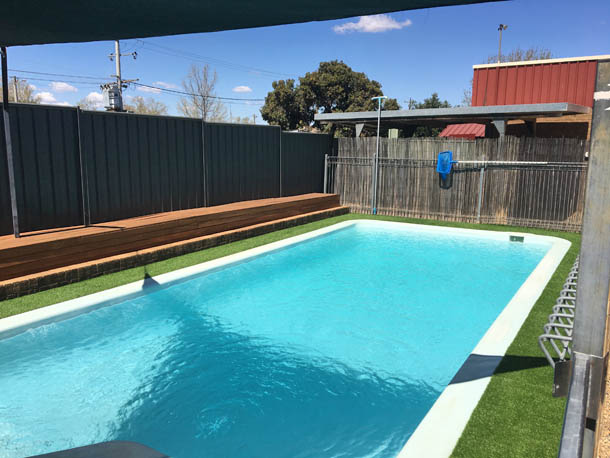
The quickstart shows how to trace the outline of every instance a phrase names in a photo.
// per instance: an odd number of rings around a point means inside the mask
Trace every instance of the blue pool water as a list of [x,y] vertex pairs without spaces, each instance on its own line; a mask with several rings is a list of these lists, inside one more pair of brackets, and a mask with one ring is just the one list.
[[441,235],[360,223],[353,226],[122,302],[61,322],[45,325],[0,342],[0,457],[18,457],[115,439],[138,441],[177,458],[209,457],[394,457],[491,324],[548,250],[548,244],[514,243],[449,233]]

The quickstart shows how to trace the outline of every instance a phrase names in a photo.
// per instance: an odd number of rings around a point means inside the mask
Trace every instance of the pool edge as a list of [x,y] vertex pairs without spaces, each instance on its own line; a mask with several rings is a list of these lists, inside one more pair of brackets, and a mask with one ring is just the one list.
[[349,220],[284,239],[191,266],[186,267],[152,277],[76,298],[7,317],[0,319],[0,340],[6,339],[40,326],[69,319],[84,313],[115,304],[150,291],[151,287],[167,286],[171,283],[183,281],[200,274],[243,262],[261,255],[287,247],[356,224],[359,220]]
[[[339,223],[209,261],[92,294],[0,319],[0,340],[14,336],[36,327],[74,317],[148,292],[151,284],[162,286],[234,264],[357,224],[392,227],[413,227],[422,232],[435,233],[458,233],[498,240],[505,240],[511,235],[525,236],[527,240],[531,239],[552,242],[552,246],[493,323],[470,355],[503,356],[522,326],[531,310],[570,247],[572,243],[562,238],[521,232],[498,231],[365,219],[353,219]],[[480,398],[488,385],[491,375],[470,381],[450,384],[443,391],[397,456],[401,458],[421,457],[444,458],[451,454]]]
[[[459,382],[452,381],[443,391],[401,450],[396,458],[448,458],[452,453],[477,405],[491,380],[493,373],[525,322],[529,314],[571,246],[571,242],[563,238],[524,233],[519,234],[538,238],[542,237],[554,243],[480,340],[456,375],[462,372],[470,372],[470,380]],[[478,378],[468,366],[473,356],[477,357],[489,357],[490,364],[474,367],[474,371],[481,371]]]

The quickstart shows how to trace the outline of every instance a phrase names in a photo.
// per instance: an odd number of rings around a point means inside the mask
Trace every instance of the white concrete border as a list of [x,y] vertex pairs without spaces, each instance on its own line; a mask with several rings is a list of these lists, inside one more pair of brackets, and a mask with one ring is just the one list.
[[[411,231],[431,233],[449,233],[498,240],[506,240],[512,235],[524,237],[524,242],[546,242],[552,244],[548,252],[523,284],[474,349],[473,354],[502,357],[514,339],[533,306],[571,245],[566,239],[523,233],[501,232],[372,220],[350,220],[224,257],[157,276],[151,280],[143,280],[75,299],[6,318],[0,320],[0,340],[48,323],[64,320],[102,307],[111,305],[150,291],[148,284],[163,286],[187,280],[197,275],[222,268],[329,233],[357,224],[371,226],[401,228]],[[400,458],[426,457],[431,458],[444,458],[450,455],[480,398],[485,390],[491,377],[487,376],[475,380],[451,384],[446,387],[399,454]]]
[[572,243],[565,239],[521,233],[514,233],[525,237],[525,242],[532,240],[545,240],[552,243],[551,248],[525,281],[476,346],[471,355],[491,356],[490,360],[492,364],[483,368],[484,376],[467,381],[448,385],[420,423],[399,454],[397,458],[446,458],[450,456],[473,412],[491,379],[491,375],[511,344]]

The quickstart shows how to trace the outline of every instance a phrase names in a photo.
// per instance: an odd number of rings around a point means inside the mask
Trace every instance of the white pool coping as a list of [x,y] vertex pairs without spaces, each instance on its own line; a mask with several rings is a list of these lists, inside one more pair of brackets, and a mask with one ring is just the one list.
[[[486,366],[486,373],[492,373],[520,329],[532,308],[571,245],[568,240],[526,233],[501,232],[372,220],[350,220],[210,261],[118,287],[9,317],[0,320],[0,340],[11,337],[38,326],[71,318],[90,311],[117,303],[148,292],[151,284],[155,287],[183,281],[200,274],[222,268],[332,232],[357,224],[362,225],[401,228],[419,232],[460,234],[497,240],[507,240],[512,234],[524,238],[524,242],[542,242],[551,243],[551,248],[525,281],[476,346],[471,355],[491,356],[492,364]],[[452,383],[446,387],[405,445],[399,454],[399,458],[445,458],[450,456],[472,413],[492,377],[488,375],[483,377],[459,383]]]

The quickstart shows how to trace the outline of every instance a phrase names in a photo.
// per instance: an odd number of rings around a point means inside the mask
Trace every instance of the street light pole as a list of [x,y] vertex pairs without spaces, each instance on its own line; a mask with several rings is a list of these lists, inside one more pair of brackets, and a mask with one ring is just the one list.
[[382,102],[383,99],[387,99],[387,96],[379,96],[371,98],[378,101],[377,131],[376,152],[374,157],[373,166],[372,188],[371,199],[371,206],[372,214],[375,215],[377,214],[377,208],[376,204],[377,198],[377,189],[378,167],[378,163],[380,144],[380,118]]
[[501,50],[502,36],[502,32],[508,28],[508,26],[504,24],[499,24],[498,30],[499,32],[499,42],[498,59],[498,63],[501,63]]

